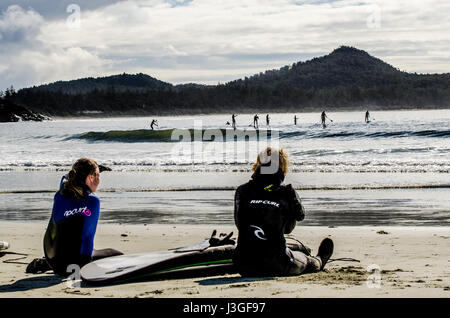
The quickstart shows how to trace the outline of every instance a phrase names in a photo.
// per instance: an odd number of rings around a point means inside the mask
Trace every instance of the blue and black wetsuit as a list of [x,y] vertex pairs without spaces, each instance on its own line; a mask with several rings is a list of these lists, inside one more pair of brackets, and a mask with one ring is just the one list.
[[[123,253],[110,249],[98,251],[94,251],[94,239],[100,214],[100,200],[96,195],[90,192],[89,188],[85,185],[83,200],[78,200],[63,196],[59,190],[55,195],[52,213],[44,238],[44,247],[45,257],[55,273],[62,275],[67,275],[67,266],[71,264],[76,264],[81,267],[94,259],[115,255],[119,255]],[[61,179],[60,190],[65,182],[65,177]]]
[[[83,220],[82,224],[81,235],[79,238],[81,245],[80,252],[79,250],[80,255],[85,255],[91,257],[92,255],[94,243],[94,238],[100,214],[100,199],[86,187],[84,198],[81,202],[71,198],[67,198],[62,195],[60,191],[57,192],[54,197],[54,201],[52,213],[52,219],[57,224],[63,220],[69,219],[75,216],[81,216]],[[61,187],[65,180],[65,176],[61,181]]]

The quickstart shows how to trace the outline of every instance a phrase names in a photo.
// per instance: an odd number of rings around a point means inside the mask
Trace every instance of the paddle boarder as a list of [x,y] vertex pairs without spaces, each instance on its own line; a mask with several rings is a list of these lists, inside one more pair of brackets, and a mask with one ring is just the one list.
[[369,123],[370,121],[370,115],[368,109],[365,114],[365,123]]
[[321,123],[323,128],[326,128],[326,119],[328,119],[332,122],[334,121],[328,117],[325,112],[324,110],[321,114]]
[[254,116],[254,119],[253,124],[254,128],[258,128],[259,127],[258,125],[258,121],[259,117],[256,113]]
[[237,115],[236,114],[232,114],[232,125],[233,129],[236,129],[236,119],[235,119]]
[[158,120],[153,119],[150,125],[151,129],[154,130],[154,129],[155,124],[158,128],[159,127],[157,121]]

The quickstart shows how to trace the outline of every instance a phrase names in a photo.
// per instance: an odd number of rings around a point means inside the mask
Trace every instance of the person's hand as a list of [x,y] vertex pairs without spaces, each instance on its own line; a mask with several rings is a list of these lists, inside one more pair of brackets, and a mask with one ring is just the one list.
[[217,230],[214,230],[209,240],[210,247],[211,246],[215,246],[230,245],[234,245],[236,244],[235,239],[230,238],[233,234],[233,232],[228,233],[230,234],[223,233],[219,234],[219,237],[217,237]]

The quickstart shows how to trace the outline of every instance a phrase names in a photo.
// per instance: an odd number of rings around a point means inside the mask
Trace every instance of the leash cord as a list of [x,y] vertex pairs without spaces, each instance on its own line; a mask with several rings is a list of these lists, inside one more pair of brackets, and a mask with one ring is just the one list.
[[0,255],[0,257],[6,254],[22,255],[20,256],[22,257],[6,260],[4,260],[3,263],[19,264],[23,264],[25,265],[29,263],[19,262],[17,261],[24,259],[30,255],[28,254],[12,252],[1,252]]

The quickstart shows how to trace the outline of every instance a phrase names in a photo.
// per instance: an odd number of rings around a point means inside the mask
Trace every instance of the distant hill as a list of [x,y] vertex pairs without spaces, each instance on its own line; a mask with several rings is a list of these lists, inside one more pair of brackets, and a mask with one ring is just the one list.
[[94,91],[105,91],[124,92],[128,91],[133,92],[139,92],[159,90],[181,90],[185,88],[200,88],[209,87],[207,85],[192,83],[173,85],[169,83],[161,81],[148,75],[142,73],[134,74],[128,74],[124,73],[122,74],[96,78],[91,77],[67,81],[58,81],[53,83],[36,86],[30,88],[27,90],[34,91],[61,92],[71,94],[85,94]]
[[115,75],[106,77],[92,78],[93,77],[67,81],[59,81],[52,83],[33,87],[31,90],[37,90],[53,92],[60,92],[72,94],[84,94],[96,90],[103,91],[114,90],[117,92],[123,92],[127,90],[132,91],[162,90],[173,88],[173,85],[159,80],[148,75],[140,73],[133,75],[122,73],[124,74]]
[[335,50],[328,55],[322,57],[314,58],[308,61],[295,63],[290,66],[285,66],[278,70],[270,70],[253,76],[248,79],[248,84],[255,86],[261,85],[266,86],[272,86],[283,85],[294,88],[305,89],[320,89],[344,86],[355,85],[362,87],[369,87],[375,84],[383,84],[387,79],[391,79],[406,74],[377,58],[370,56],[367,52],[353,48],[344,46]]
[[268,70],[252,76],[217,85],[202,85],[193,83],[181,85],[173,85],[144,74],[124,74],[98,78],[88,78],[48,84],[20,90],[9,97],[17,103],[48,115],[71,115],[100,114],[104,116],[112,115],[221,113],[235,111],[240,112],[249,111],[256,112],[269,111],[273,112],[290,111],[300,112],[304,111],[366,109],[435,108],[450,108],[450,73],[442,74],[419,74],[403,72],[366,52],[352,47],[343,46],[326,55],[273,70]]

